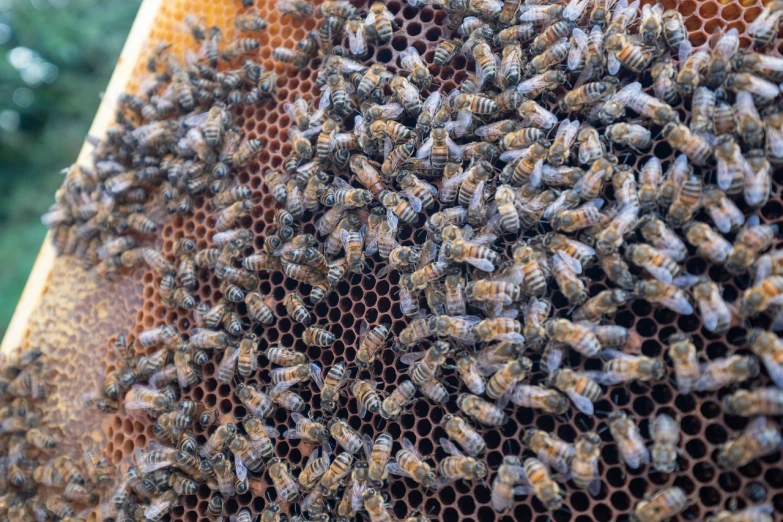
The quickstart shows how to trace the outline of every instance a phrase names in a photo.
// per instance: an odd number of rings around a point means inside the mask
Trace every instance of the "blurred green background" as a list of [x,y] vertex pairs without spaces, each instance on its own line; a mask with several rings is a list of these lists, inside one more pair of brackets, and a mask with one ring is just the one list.
[[78,154],[136,13],[141,0],[0,0],[0,338],[4,333],[46,232],[39,218],[48,208],[61,181],[60,170],[72,163]]

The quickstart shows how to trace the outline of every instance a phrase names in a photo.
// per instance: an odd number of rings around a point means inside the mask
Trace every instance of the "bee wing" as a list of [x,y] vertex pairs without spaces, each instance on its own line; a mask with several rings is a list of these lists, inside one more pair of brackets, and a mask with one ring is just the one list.
[[392,475],[405,477],[410,478],[414,477],[409,473],[403,469],[395,462],[390,462],[386,464],[386,470],[388,474]]
[[302,434],[295,428],[293,429],[289,429],[282,433],[283,438],[288,439],[298,439],[302,438]]
[[576,274],[582,274],[582,266],[580,262],[565,251],[563,250],[558,250],[555,254],[563,262],[568,266],[568,268]]
[[400,362],[406,365],[411,365],[420,360],[426,355],[426,352],[410,352],[405,354],[400,357]]
[[698,300],[697,302],[705,327],[709,331],[714,332],[718,325],[720,317],[719,311],[716,307],[717,303],[711,300]]
[[450,455],[456,456],[464,459],[464,456],[456,446],[448,439],[441,437],[439,440],[440,445],[443,447],[444,451]]
[[147,520],[157,520],[170,508],[171,502],[166,495],[162,495],[151,500],[149,506],[144,510],[144,515]]
[[600,493],[601,487],[601,481],[598,475],[598,469],[597,462],[595,459],[593,462],[594,471],[593,473],[594,477],[588,487],[588,491],[591,495],[595,497]]
[[235,469],[236,475],[239,481],[244,481],[247,476],[247,469],[240,457],[237,453],[234,453]]
[[430,136],[421,146],[417,151],[416,156],[417,159],[423,159],[429,156],[432,150],[433,144],[433,138]]
[[537,160],[534,166],[533,172],[531,174],[529,182],[534,187],[540,187],[542,182],[543,172],[544,158]]
[[311,378],[316,385],[317,385],[319,389],[322,389],[324,384],[322,376],[322,369],[317,364],[311,363],[309,366],[311,373]]
[[267,425],[263,425],[262,428],[266,433],[268,437],[272,438],[276,438],[280,436],[280,433],[275,427]]
[[640,265],[647,270],[654,278],[666,284],[672,284],[673,279],[672,275],[670,271],[662,267],[657,266],[651,263],[644,263]]
[[563,19],[575,22],[580,19],[591,0],[570,0],[568,4],[563,8],[561,15]]
[[550,373],[552,373],[560,368],[565,351],[565,346],[560,343],[549,342],[546,347],[544,354],[544,370]]
[[607,72],[611,75],[616,75],[619,71],[621,67],[621,62],[614,53],[611,52],[607,54]]
[[366,25],[373,25],[375,22],[375,17],[376,19],[375,13],[371,10],[370,10],[367,15],[364,21],[365,26]]
[[688,301],[686,295],[680,290],[678,288],[676,292],[671,292],[672,296],[666,295],[658,299],[661,304],[674,311],[682,315],[691,315],[693,312],[693,307]]
[[441,185],[440,198],[442,202],[448,201],[450,197],[458,188],[470,175],[470,171],[465,171],[453,177],[445,178],[444,177]]
[[503,152],[500,156],[499,160],[506,162],[512,162],[520,160],[526,157],[530,151],[530,147],[527,148],[510,150]]
[[571,35],[576,45],[571,47],[569,50],[567,61],[567,66],[569,70],[575,70],[581,62],[582,58],[587,50],[588,39],[586,34],[581,28],[574,28]]
[[486,272],[490,272],[494,271],[495,267],[493,263],[486,259],[474,257],[466,257],[465,261],[477,268]]
[[207,122],[209,115],[209,111],[204,112],[190,115],[183,120],[184,125],[188,127],[198,127],[203,125]]
[[356,31],[351,31],[348,27],[344,27],[348,37],[349,47],[351,54],[356,55],[363,54],[366,48],[366,41],[363,34],[363,28],[360,25]]
[[400,193],[405,196],[408,201],[415,212],[421,212],[423,205],[422,200],[417,196],[410,192],[404,191]]
[[472,119],[472,112],[468,109],[462,109],[457,112],[457,117],[455,121],[454,131],[457,136],[461,136],[465,134],[470,126]]
[[583,396],[572,390],[565,391],[566,393],[576,408],[583,413],[590,416],[594,415],[594,406],[592,402],[587,398]]
[[368,462],[371,460],[372,450],[374,443],[372,437],[368,434],[364,433],[362,436],[362,445],[365,456]]
[[718,159],[717,164],[717,182],[718,186],[721,190],[725,191],[729,189],[732,183],[733,179],[733,175],[729,167],[729,163],[723,160]]
[[354,481],[351,486],[350,494],[351,508],[356,512],[360,511],[363,507],[363,496],[367,488],[367,482],[362,482]]
[[629,84],[612,96],[611,100],[617,101],[623,105],[623,106],[628,105],[630,101],[634,98],[639,97],[641,90],[642,85],[638,82],[634,82]]
[[760,357],[765,366],[770,377],[775,383],[778,387],[783,388],[783,367],[780,363],[775,360],[774,356],[765,355]]

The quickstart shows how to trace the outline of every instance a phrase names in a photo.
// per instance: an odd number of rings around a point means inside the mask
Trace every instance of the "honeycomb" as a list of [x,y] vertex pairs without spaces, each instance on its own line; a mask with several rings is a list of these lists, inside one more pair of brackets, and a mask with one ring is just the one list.
[[[720,401],[726,392],[679,395],[669,380],[673,372],[667,361],[667,379],[653,384],[608,387],[604,398],[595,405],[599,413],[621,408],[638,416],[641,434],[646,435],[649,419],[661,412],[680,418],[682,431],[677,473],[667,474],[628,469],[622,463],[602,417],[581,414],[560,418],[517,406],[502,429],[483,429],[488,467],[496,469],[506,454],[522,454],[521,438],[527,428],[536,427],[573,442],[582,431],[599,430],[604,441],[600,465],[602,489],[595,498],[566,484],[565,509],[550,514],[534,496],[518,497],[506,519],[546,521],[550,516],[558,522],[625,519],[644,494],[672,484],[681,487],[695,502],[678,519],[699,519],[733,504],[745,505],[744,488],[753,481],[767,485],[768,499],[778,512],[783,511],[783,473],[778,452],[731,472],[714,466],[716,449],[744,428],[748,420],[724,414]],[[194,323],[192,311],[165,309],[157,294],[158,277],[150,271],[124,276],[120,281],[90,287],[84,272],[67,257],[60,257],[24,345],[52,347],[64,364],[57,368],[64,403],[70,404],[78,390],[99,384],[101,371],[114,368],[109,345],[118,332],[135,334],[167,323],[186,333]],[[312,309],[316,324],[328,327],[338,340],[329,348],[306,347],[300,338],[305,326],[291,321],[281,304],[284,296],[292,291],[307,295],[310,288],[279,273],[260,273],[260,292],[275,297],[279,319],[273,327],[256,328],[261,351],[274,344],[292,346],[326,369],[339,360],[354,361],[361,317],[373,324],[390,323],[395,336],[407,325],[397,299],[399,274],[393,271],[382,279],[374,275],[387,263],[370,259],[363,276],[339,283],[329,297]],[[291,47],[317,25],[314,19],[281,19],[270,0],[255,2],[270,25],[261,36],[258,59],[265,69],[279,73],[276,100],[243,109],[236,116],[247,137],[263,139],[264,149],[250,168],[237,174],[238,182],[251,187],[256,205],[252,214],[241,219],[241,226],[255,232],[255,244],[245,254],[260,250],[278,205],[261,180],[266,167],[279,168],[291,150],[285,131],[292,123],[281,107],[301,94],[315,101],[320,93],[314,82],[320,59],[298,72],[271,59],[273,47]],[[668,337],[678,329],[691,335],[699,351],[712,360],[735,350],[744,354],[745,325],[737,324],[720,337],[703,329],[697,315],[683,316],[640,300],[619,309],[613,321],[635,332],[635,344],[643,355],[662,358]],[[491,506],[488,485],[457,482],[436,491],[421,491],[411,479],[395,479],[384,488],[395,516],[402,519],[417,510],[439,520],[503,519]],[[385,430],[399,443],[402,437],[415,441],[420,452],[438,461],[446,455],[435,441],[447,434],[437,425],[446,412],[457,412],[454,397],[441,407],[420,399],[398,422],[385,422],[376,415],[362,420],[354,397],[343,397],[336,413],[354,428],[373,437]],[[415,8],[398,0],[386,2],[398,27],[390,45],[371,47],[366,63],[382,62],[397,71],[399,53],[412,45],[419,50],[425,62],[432,65],[435,46],[444,34],[446,13],[432,7]],[[234,36],[233,19],[241,7],[237,0],[165,1],[149,35],[150,47],[160,40],[170,42],[178,56],[193,45],[183,26],[184,15],[192,14],[220,27],[227,41]],[[762,9],[760,1],[705,2],[664,0],[663,6],[681,11],[693,45],[705,44],[716,29],[738,28],[743,48],[750,44],[746,28]],[[173,259],[176,242],[185,237],[195,240],[199,249],[211,247],[216,228],[205,198],[195,198],[192,215],[175,217],[162,227],[162,251]],[[122,411],[103,420],[107,454],[117,463],[152,440],[152,420],[128,416]],[[191,398],[220,410],[222,422],[241,419],[246,413],[230,386],[219,384],[215,377],[218,361],[214,357],[202,367],[203,381],[185,392],[181,398]],[[734,276],[692,254],[684,264],[690,274],[706,274],[723,286],[725,300],[732,303],[750,283],[744,278]],[[257,514],[276,496],[267,473],[253,481],[250,493],[231,498],[226,505],[227,515],[249,506]],[[406,367],[394,351],[384,350],[372,369],[383,390],[391,391],[405,378]],[[447,93],[461,84],[473,68],[462,55],[444,67],[429,66],[438,88]],[[203,485],[197,495],[187,497],[171,514],[172,521],[203,521],[211,492]],[[303,441],[277,439],[275,453],[295,467],[303,466],[313,447]],[[763,223],[781,223],[783,170],[774,172],[771,199],[758,213]],[[212,305],[220,298],[218,278],[201,270],[197,299]],[[633,156],[637,170],[654,152],[666,168],[674,156],[668,142],[657,138],[648,154]],[[404,246],[422,244],[426,236],[421,219],[418,226],[402,227],[398,239]],[[588,269],[590,297],[610,287],[599,268]],[[315,412],[320,412],[320,401],[313,388],[303,387],[301,394]],[[290,427],[289,413],[279,409],[272,420],[280,432]],[[580,369],[600,370],[599,361],[576,358],[570,363]],[[261,356],[259,372],[250,382],[268,382],[269,363]],[[143,59],[139,61],[136,78],[126,89],[132,92],[146,72]],[[558,313],[570,306],[558,291],[551,297]],[[453,391],[460,387],[455,374],[446,372],[445,382]],[[203,444],[213,428],[195,431]],[[303,232],[315,233],[312,219],[303,224]],[[754,319],[755,326],[769,326],[769,317]],[[544,373],[535,371],[530,382],[542,382]],[[72,425],[70,415],[50,420]],[[681,105],[676,108],[687,123],[687,110]],[[783,42],[779,38],[774,53],[783,53]],[[539,355],[529,355],[538,364]]]

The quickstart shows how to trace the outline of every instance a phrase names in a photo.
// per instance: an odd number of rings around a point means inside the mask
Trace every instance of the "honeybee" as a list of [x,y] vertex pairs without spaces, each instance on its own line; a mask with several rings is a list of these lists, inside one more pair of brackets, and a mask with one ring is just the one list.
[[777,384],[783,383],[783,344],[775,334],[758,329],[753,329],[748,332],[748,339],[750,348],[763,362],[772,380]]
[[492,493],[492,504],[494,509],[499,512],[504,513],[510,510],[513,505],[514,495],[522,491],[514,486],[525,481],[526,471],[522,466],[519,457],[507,455],[504,458],[493,481],[491,489]]
[[366,490],[362,497],[364,510],[367,512],[370,522],[392,522],[394,520],[388,511],[384,500],[380,493],[375,488],[371,488]]
[[694,222],[686,228],[686,240],[697,248],[697,253],[713,263],[722,264],[726,261],[733,249],[732,245],[721,235],[704,223]]
[[704,365],[701,370],[701,375],[694,385],[694,391],[715,391],[730,384],[744,381],[756,377],[760,371],[758,359],[752,356],[744,356],[734,355],[728,357],[714,360]]
[[670,519],[683,511],[689,503],[685,491],[678,487],[669,487],[663,489],[648,497],[638,502],[630,516],[631,522],[661,522]]
[[484,377],[478,369],[476,359],[465,350],[456,355],[456,368],[462,381],[471,392],[478,395],[483,394],[486,386],[486,381]]
[[335,340],[334,335],[329,331],[319,327],[310,326],[303,332],[302,337],[303,342],[309,346],[327,347],[333,344]]
[[741,389],[723,398],[723,403],[724,409],[728,414],[749,417],[753,417],[761,415],[779,415],[783,408],[783,390],[777,387],[768,387],[766,388],[761,388],[750,391]]
[[502,426],[508,419],[506,415],[501,408],[474,395],[462,393],[457,397],[457,404],[461,411],[478,422],[490,426]]
[[763,504],[749,507],[736,511],[720,511],[705,520],[709,522],[747,522],[755,520],[761,522],[772,522],[774,510],[773,506],[768,504]]
[[[553,216],[551,222],[553,228],[558,231],[565,232],[572,232],[591,227],[600,221],[600,212],[594,200],[586,203],[572,210],[566,210],[557,215]],[[576,192],[579,192],[579,188],[575,188]],[[577,186],[581,185],[578,181]]]
[[173,402],[171,398],[159,391],[139,385],[134,385],[125,397],[125,409],[141,409],[161,413],[173,410]]
[[389,84],[393,94],[397,100],[404,108],[407,113],[412,117],[418,116],[422,109],[422,103],[419,91],[407,78],[398,75],[394,75]]
[[778,225],[761,225],[758,216],[750,216],[746,225],[741,229],[737,235],[733,248],[726,261],[726,269],[733,274],[739,274],[745,272],[755,261],[759,253],[767,249],[778,232]]
[[573,453],[570,459],[570,475],[577,487],[587,489],[591,495],[596,496],[600,491],[600,483],[598,467],[598,459],[600,455],[601,448],[603,444],[599,435],[594,432],[585,432],[577,440],[573,449]]
[[729,328],[731,320],[731,312],[728,306],[722,298],[720,289],[713,281],[708,278],[701,278],[693,288],[692,291],[693,296],[699,308],[705,328],[709,331],[719,334],[725,333]]
[[290,502],[296,499],[299,495],[299,490],[296,482],[290,473],[288,463],[276,457],[274,457],[268,461],[268,472],[278,496],[282,501]]
[[246,385],[240,383],[236,389],[236,393],[237,397],[251,414],[262,418],[271,416],[274,412],[273,402],[268,395],[258,390],[254,386]]
[[365,416],[367,412],[374,413],[378,412],[381,408],[381,401],[380,397],[376,391],[377,386],[377,382],[358,379],[351,384],[351,391],[356,398],[359,406],[359,413],[361,417]]
[[406,477],[412,479],[425,488],[433,487],[436,483],[436,473],[432,469],[419,454],[408,438],[402,438],[402,449],[398,451],[395,457],[395,462],[391,462],[387,464],[386,468],[389,474]]
[[553,511],[560,509],[564,500],[558,484],[552,479],[546,466],[540,460],[533,458],[528,458],[523,462],[524,473],[532,491],[548,510]]
[[523,439],[523,443],[536,453],[539,460],[550,466],[555,470],[564,473],[568,470],[568,463],[575,454],[574,446],[563,441],[557,436],[538,429],[528,429]]
[[415,385],[410,381],[407,380],[402,382],[393,392],[383,399],[379,411],[382,418],[391,420],[395,420],[403,413],[404,409],[412,400],[416,390]]
[[659,414],[649,426],[650,435],[654,442],[652,449],[652,459],[653,467],[657,470],[664,473],[670,473],[675,470],[678,451],[677,447],[680,439],[679,427],[673,418],[665,414]]
[[637,427],[632,418],[623,412],[616,412],[609,416],[608,421],[610,432],[618,445],[618,450],[626,464],[632,469],[637,469],[641,464],[650,464],[650,456],[649,451],[645,445]]
[[273,427],[264,424],[260,419],[253,417],[245,418],[242,425],[247,435],[250,444],[259,455],[264,458],[269,458],[273,456],[274,446],[272,439],[279,437],[280,435],[279,431]]
[[644,381],[659,380],[663,377],[664,371],[663,362],[646,356],[626,354],[615,350],[606,349],[601,353],[602,357],[610,360],[604,365],[603,373],[597,374],[591,374],[596,381],[602,384],[612,385],[634,381]]
[[782,303],[779,295],[783,294],[783,277],[773,275],[767,277],[745,291],[739,302],[737,307],[741,316],[745,316],[754,315],[766,311],[770,306]]
[[726,195],[723,191],[712,185],[706,187],[702,195],[702,201],[705,209],[719,230],[725,234],[741,226],[745,220],[744,215]]
[[395,350],[402,351],[418,343],[424,339],[435,334],[434,324],[427,316],[420,316],[408,324],[399,335],[398,341],[395,345]]
[[500,405],[507,403],[515,385],[519,382],[524,379],[527,373],[532,368],[532,364],[529,359],[522,357],[515,360],[510,361],[502,367],[488,380],[486,388],[487,396],[493,399],[498,399]]
[[653,304],[660,304],[673,311],[683,315],[691,315],[693,312],[693,308],[684,292],[675,286],[669,285],[656,280],[643,280],[637,282],[635,288],[635,294],[640,298],[644,299]]
[[554,255],[551,260],[552,264],[552,272],[559,289],[572,305],[582,305],[587,299],[584,282],[576,275],[581,272],[581,267],[575,264],[573,258],[561,251]]
[[224,511],[224,503],[222,496],[218,495],[214,495],[210,500],[207,505],[205,512],[207,519],[211,522],[223,522],[225,512]]
[[770,162],[767,160],[763,151],[759,149],[755,149],[746,153],[745,157],[748,167],[745,171],[744,196],[745,202],[752,207],[759,207],[764,205],[767,201],[770,193],[771,185],[770,175],[771,167]]
[[518,321],[508,318],[496,318],[492,319],[486,319],[476,323],[473,330],[476,340],[483,342],[488,342],[496,340],[513,342],[514,343],[521,343],[525,340],[521,334],[522,326]]
[[594,411],[593,403],[599,399],[603,394],[601,387],[586,374],[567,369],[558,369],[548,377],[548,384],[561,391],[566,394],[576,407],[583,413],[587,415],[592,415]]
[[436,48],[433,63],[438,66],[442,66],[447,65],[456,54],[461,50],[462,44],[459,40],[451,39],[441,39]]
[[735,439],[722,445],[717,458],[718,465],[726,469],[735,469],[778,450],[783,440],[778,428],[768,424],[765,417],[758,417],[749,423],[743,432]]
[[620,289],[612,289],[610,290],[604,290],[586,302],[574,311],[572,317],[574,321],[600,322],[603,317],[614,315],[617,311],[618,307],[625,305],[631,297],[628,292]]
[[701,166],[705,165],[713,155],[713,149],[705,139],[698,135],[692,134],[686,126],[672,122],[666,124],[662,132],[663,137],[669,142],[672,147],[682,152],[695,164]]
[[673,260],[682,263],[687,255],[687,248],[681,239],[659,219],[655,217],[651,214],[647,214],[641,218],[639,223],[642,236],[647,242],[664,253]]
[[354,454],[358,452],[362,447],[362,439],[360,435],[344,421],[334,418],[329,422],[328,427],[329,433],[341,447],[349,453]]
[[368,466],[367,472],[370,483],[375,487],[381,487],[387,478],[388,473],[386,467],[391,455],[392,449],[392,437],[387,433],[380,433],[374,443],[369,435],[364,435],[363,438],[364,449],[367,456]]
[[311,16],[313,13],[312,5],[306,0],[280,0],[275,3],[275,8],[280,14],[282,16],[290,15],[296,19],[300,19],[306,16]]
[[438,441],[449,456],[438,463],[438,471],[442,478],[440,482],[451,481],[460,479],[469,480],[483,480],[487,475],[487,469],[485,464],[474,457],[465,457],[453,443],[447,439],[442,438]]
[[334,459],[327,470],[321,478],[319,484],[320,489],[325,496],[330,497],[334,495],[342,480],[350,473],[354,458],[349,452],[343,452]]

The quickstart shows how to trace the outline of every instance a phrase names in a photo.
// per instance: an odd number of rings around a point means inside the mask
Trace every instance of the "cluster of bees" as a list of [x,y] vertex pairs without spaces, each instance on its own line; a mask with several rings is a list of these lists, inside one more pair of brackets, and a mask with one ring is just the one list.
[[[191,16],[184,21],[200,50],[180,60],[162,43],[149,60],[150,75],[135,93],[120,97],[116,125],[96,144],[94,167],[73,166],[45,219],[61,252],[75,255],[103,278],[144,263],[158,275],[159,298],[167,307],[191,310],[195,325],[188,333],[164,326],[142,332],[135,341],[144,356],[121,334],[114,343],[119,366],[86,402],[102,411],[140,410],[153,418],[158,446],[138,451],[118,474],[113,493],[100,505],[103,519],[158,520],[205,484],[214,492],[205,515],[211,522],[222,522],[228,498],[251,491],[252,481],[268,473],[276,494],[260,515],[265,522],[284,518],[280,503],[296,503],[297,517],[323,520],[365,517],[374,522],[394,520],[382,490],[392,476],[406,477],[428,491],[459,480],[489,485],[494,509],[507,514],[518,496],[535,496],[549,511],[563,509],[569,487],[599,494],[602,436],[596,431],[583,432],[571,443],[543,430],[527,429],[522,442],[532,456],[507,455],[496,471],[486,466],[483,430],[504,426],[514,406],[566,418],[573,408],[586,415],[601,415],[623,462],[633,470],[647,465],[662,473],[676,473],[680,434],[677,419],[661,413],[649,422],[650,449],[634,417],[625,411],[600,412],[594,406],[608,387],[667,379],[667,362],[632,350],[634,332],[606,322],[622,307],[640,299],[683,316],[698,313],[705,330],[719,336],[741,323],[783,328],[783,254],[771,250],[779,230],[742,211],[763,208],[770,195],[772,166],[783,162],[783,107],[778,99],[783,59],[762,52],[776,37],[783,5],[772,1],[748,28],[755,50],[741,50],[737,30],[723,31],[700,49],[693,49],[680,13],[624,0],[575,0],[551,5],[492,0],[415,0],[447,12],[450,37],[438,42],[429,65],[423,47],[407,47],[394,64],[362,62],[373,45],[388,45],[398,28],[393,15],[380,1],[363,10],[343,0],[313,6],[302,0],[282,0],[275,5],[284,17],[317,17],[320,25],[292,48],[275,48],[272,58],[301,70],[318,57],[318,102],[301,97],[283,107],[293,125],[286,130],[291,151],[280,169],[262,171],[266,189],[281,204],[264,238],[255,238],[242,219],[255,210],[250,188],[235,183],[232,176],[253,163],[264,143],[245,137],[235,123],[235,108],[270,102],[278,77],[253,61],[265,23],[247,0],[235,24],[241,36],[224,43],[219,29]],[[752,418],[741,434],[718,449],[716,465],[733,470],[781,449],[781,429],[765,417],[783,414],[783,342],[767,328],[748,328],[746,353],[706,361],[687,334],[669,338],[668,357],[679,394],[733,391],[722,399],[727,414]],[[398,277],[399,307],[409,324],[395,337],[389,324],[362,324],[355,358],[322,368],[291,347],[273,346],[260,354],[257,334],[278,321],[275,299],[260,292],[258,272],[280,272],[310,288],[309,294],[287,293],[282,303],[290,319],[305,326],[301,343],[327,350],[337,340],[327,327],[315,325],[310,310],[345,280],[363,273],[373,256],[387,263],[369,277]],[[349,393],[361,413],[396,422],[415,400],[428,400],[444,408],[439,447],[448,455],[434,463],[405,438],[397,442],[386,432],[373,437],[334,415]],[[207,195],[216,233],[205,250],[186,237],[168,254],[151,247],[166,212],[188,214],[198,196]],[[215,359],[217,382],[230,385],[248,414],[239,422],[222,421],[218,412],[178,395],[202,380],[201,366]],[[666,486],[635,505],[630,517],[637,522],[660,522],[685,511],[694,500],[680,487]],[[688,274],[682,264],[692,252],[732,276],[752,281],[734,303],[726,302],[716,281]],[[712,521],[773,520],[763,487],[745,492],[752,506],[711,514]],[[408,375],[391,391],[374,380],[383,349],[399,351]],[[459,53],[474,65],[457,90],[442,93],[431,71],[447,66]],[[314,448],[298,473],[273,451],[276,438],[301,439]],[[222,300],[199,303],[193,293],[203,270],[214,270]],[[677,156],[664,162],[652,155],[637,169],[632,167],[660,133]],[[598,266],[613,287],[590,297],[585,273]],[[282,434],[264,421],[280,409],[290,411],[293,426]],[[299,392],[313,381],[322,412],[309,411]],[[426,239],[400,240],[399,231],[425,220]],[[582,358],[603,360],[601,370],[581,371],[563,364]],[[261,355],[269,362],[269,382],[256,384]],[[461,388],[456,395],[444,383],[446,374],[457,375]],[[254,516],[246,508],[231,516],[232,522],[250,522]],[[775,386],[755,386],[763,368]],[[194,434],[196,423],[210,433],[202,444]],[[677,106],[690,107],[688,120]]]
[[43,522],[58,520],[73,522],[83,522],[99,499],[96,489],[110,484],[113,477],[113,467],[95,451],[89,450],[79,453],[80,459],[66,451],[60,453],[60,446],[54,436],[45,428],[40,404],[48,395],[46,380],[50,372],[49,362],[40,350],[28,349],[0,358],[0,518],[10,521]]

